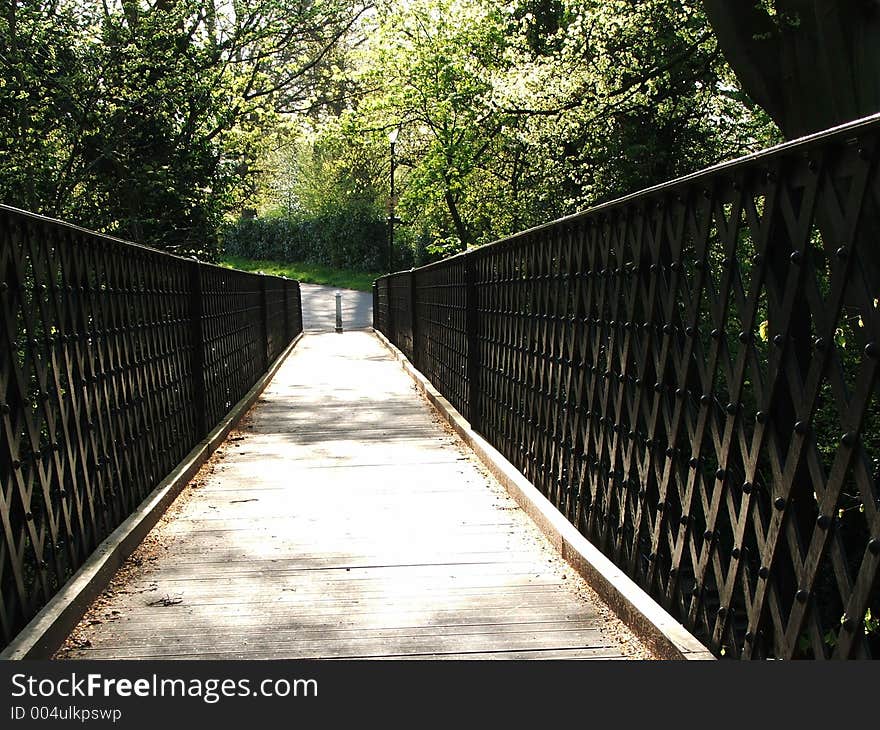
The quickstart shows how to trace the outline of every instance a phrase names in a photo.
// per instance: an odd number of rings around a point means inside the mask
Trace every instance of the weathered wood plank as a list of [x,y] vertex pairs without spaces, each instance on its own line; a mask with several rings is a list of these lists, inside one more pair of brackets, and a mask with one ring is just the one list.
[[158,637],[147,646],[134,646],[129,643],[121,647],[94,648],[89,651],[89,659],[117,658],[131,659],[190,658],[235,659],[361,657],[502,651],[520,651],[527,649],[591,648],[606,649],[610,655],[620,655],[620,648],[610,645],[599,630],[580,632],[522,632],[508,634],[489,632],[474,635],[375,637],[351,636],[335,641],[331,638],[285,642],[270,635],[242,641],[238,643],[219,641],[221,637],[213,636],[207,642],[204,637],[192,644],[183,644]]

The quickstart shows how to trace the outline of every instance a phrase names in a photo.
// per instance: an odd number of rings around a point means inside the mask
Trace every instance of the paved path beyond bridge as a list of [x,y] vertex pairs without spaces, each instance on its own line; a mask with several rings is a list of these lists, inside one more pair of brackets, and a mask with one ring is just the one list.
[[61,658],[644,658],[650,655],[553,550],[523,513],[434,412],[398,365],[370,331],[305,335],[252,410],[190,484],[97,601],[57,655]]
[[335,332],[335,295],[338,291],[341,295],[343,326],[344,331],[372,329],[372,294],[367,292],[300,283],[304,332]]

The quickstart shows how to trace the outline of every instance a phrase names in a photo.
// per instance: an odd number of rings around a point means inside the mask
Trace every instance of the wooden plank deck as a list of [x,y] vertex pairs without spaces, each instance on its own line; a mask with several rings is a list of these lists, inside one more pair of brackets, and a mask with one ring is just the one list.
[[93,606],[59,652],[57,658],[579,658],[650,658],[649,653],[559,558],[530,521],[438,417],[371,332],[307,334],[249,414],[195,478]]

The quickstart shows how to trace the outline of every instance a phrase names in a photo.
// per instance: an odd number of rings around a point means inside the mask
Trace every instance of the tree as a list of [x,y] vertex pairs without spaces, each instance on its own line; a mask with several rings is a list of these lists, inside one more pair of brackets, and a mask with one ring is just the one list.
[[472,194],[474,178],[480,177],[479,166],[492,156],[504,125],[504,115],[493,103],[493,74],[510,66],[505,56],[503,16],[497,8],[479,0],[419,0],[403,5],[392,5],[382,13],[362,55],[362,82],[365,87],[380,89],[361,104],[362,116],[369,126],[378,130],[402,127],[399,146],[409,171],[409,183],[400,201],[403,215],[415,213],[433,229],[439,240],[450,242],[451,247],[463,249],[481,236],[476,224],[478,202]]
[[725,55],[747,93],[768,112],[787,138],[791,139],[880,111],[880,0],[703,0],[703,5]]
[[0,64],[3,68],[0,102],[12,112],[0,122],[0,139],[9,150],[0,163],[0,197],[6,202],[172,250],[214,256],[217,246],[217,230],[225,214],[244,205],[253,194],[254,166],[267,132],[277,123],[278,115],[310,108],[331,64],[333,52],[365,7],[359,0],[253,0],[247,3],[212,0],[123,0],[94,3],[81,0],[30,2],[3,0],[0,16]]
[[[681,6],[655,0],[634,3],[626,0],[515,0],[501,5],[483,0],[419,0],[405,3],[390,1],[367,24],[355,58],[353,76],[362,95],[351,99],[351,147],[356,150],[363,135],[383,138],[390,128],[402,126],[398,150],[403,174],[400,210],[410,232],[426,231],[437,253],[480,244],[595,203],[760,147],[772,132],[765,114],[747,107],[699,6]],[[387,167],[387,148],[377,144],[376,165]]]
[[[552,193],[557,203],[542,201],[543,217],[560,215],[648,186],[755,149],[773,135],[764,113],[749,109],[699,7],[658,1],[582,0],[562,3],[552,43],[545,42],[519,66],[520,80],[512,84],[509,105],[525,122],[520,133],[535,159],[534,175],[546,179],[535,187]],[[546,8],[532,18],[529,12],[521,19],[527,39],[534,24],[548,25]],[[525,5],[531,11],[537,3],[532,0]]]

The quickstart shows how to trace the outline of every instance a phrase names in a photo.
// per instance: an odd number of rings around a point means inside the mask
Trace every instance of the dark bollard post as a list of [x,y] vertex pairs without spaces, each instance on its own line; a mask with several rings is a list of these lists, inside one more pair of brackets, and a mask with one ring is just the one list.
[[335,331],[337,333],[343,333],[342,315],[341,292],[336,291],[335,296],[335,316],[336,314]]

